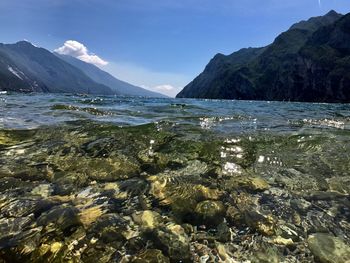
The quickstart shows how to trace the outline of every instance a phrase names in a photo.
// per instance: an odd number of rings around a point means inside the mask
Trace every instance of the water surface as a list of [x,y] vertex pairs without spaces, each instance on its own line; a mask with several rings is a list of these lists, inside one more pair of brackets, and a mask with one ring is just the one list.
[[343,258],[349,255],[350,229],[350,174],[350,104],[315,104],[301,103],[140,98],[46,94],[0,94],[0,262],[94,262],[98,258],[102,262],[211,262],[314,262],[321,257],[317,248],[321,239],[328,247],[330,242],[342,244]]

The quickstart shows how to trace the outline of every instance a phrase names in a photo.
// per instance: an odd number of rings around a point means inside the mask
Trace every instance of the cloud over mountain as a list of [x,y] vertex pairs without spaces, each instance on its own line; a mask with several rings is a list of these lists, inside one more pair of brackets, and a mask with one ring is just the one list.
[[54,50],[56,52],[59,54],[64,55],[69,55],[73,57],[77,58],[85,62],[96,65],[97,66],[104,66],[108,64],[109,63],[98,56],[89,52],[87,47],[83,44],[77,41],[73,40],[67,40],[64,44],[64,45]]

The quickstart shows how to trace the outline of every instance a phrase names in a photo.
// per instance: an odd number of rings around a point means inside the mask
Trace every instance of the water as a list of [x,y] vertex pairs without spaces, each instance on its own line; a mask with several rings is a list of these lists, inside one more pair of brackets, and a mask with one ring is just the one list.
[[313,243],[319,233],[326,233],[330,242],[342,242],[343,257],[347,256],[350,239],[350,105],[338,104],[313,104],[301,103],[139,98],[45,94],[0,94],[0,262],[89,262],[98,259],[102,262],[170,262],[238,262],[314,262],[320,255]]

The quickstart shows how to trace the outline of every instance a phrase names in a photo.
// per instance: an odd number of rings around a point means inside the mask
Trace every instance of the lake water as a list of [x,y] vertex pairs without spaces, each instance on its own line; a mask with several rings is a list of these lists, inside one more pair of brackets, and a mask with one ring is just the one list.
[[[350,228],[350,104],[314,104],[302,103],[139,98],[45,94],[0,94],[0,262],[171,262],[312,262],[323,257],[321,249],[340,245],[340,258],[349,256]],[[329,255],[336,259],[336,252],[330,250]]]

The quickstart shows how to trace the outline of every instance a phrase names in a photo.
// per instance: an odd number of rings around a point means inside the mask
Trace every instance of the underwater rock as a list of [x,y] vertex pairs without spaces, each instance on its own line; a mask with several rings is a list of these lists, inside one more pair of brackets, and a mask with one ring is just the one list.
[[350,262],[350,246],[344,243],[344,241],[337,237],[328,234],[320,233],[315,233],[317,234],[310,235],[307,241],[309,248],[317,260],[318,260],[322,263],[346,263]]
[[54,225],[55,228],[60,229],[63,231],[70,229],[70,228],[79,226],[81,223],[78,215],[79,211],[77,208],[69,206],[58,206],[53,208],[49,211],[43,214],[38,218],[37,223],[40,226],[48,227],[50,225]]
[[163,255],[162,251],[155,249],[148,249],[144,251],[135,256],[131,261],[133,263],[170,263],[170,259]]
[[159,226],[159,225],[162,221],[161,215],[156,212],[150,210],[146,210],[139,213],[137,213],[137,212],[132,215],[132,217],[136,224],[140,225],[143,229],[153,230],[155,228]]
[[171,258],[170,259],[176,262],[181,261],[188,261],[190,257],[190,253],[189,238],[185,232],[185,230],[179,225],[173,224],[169,224],[164,227],[161,227],[155,230],[154,234],[155,238],[155,242],[165,253],[167,255]]
[[92,224],[100,217],[105,213],[102,208],[104,206],[98,205],[97,206],[93,206],[85,209],[81,209],[81,210],[78,215],[79,217],[80,222],[82,223],[85,228],[87,228]]
[[278,245],[289,246],[294,245],[294,243],[292,239],[290,238],[287,239],[280,236],[277,237],[273,239],[273,243]]
[[335,191],[344,194],[350,194],[350,177],[348,176],[344,177],[333,177],[328,179],[328,183],[331,191]]
[[257,191],[264,191],[269,189],[270,187],[268,183],[263,179],[259,177],[234,177],[229,180],[225,182],[225,188],[229,190],[244,189],[254,192]]
[[223,262],[231,263],[235,263],[236,262],[232,257],[229,252],[229,251],[224,244],[217,242],[215,242],[215,247],[219,257],[221,261],[218,262],[224,261]]
[[281,258],[276,246],[269,245],[265,243],[263,243],[259,249],[260,250],[256,251],[251,259],[251,262],[254,263],[278,263],[283,262],[281,259]]
[[127,231],[127,227],[131,223],[116,214],[104,214],[96,220],[95,224],[91,225],[91,227],[87,230],[89,235],[93,237],[94,240],[101,240],[102,242],[107,244],[113,242],[124,242],[129,237]]
[[31,192],[33,195],[39,195],[44,198],[46,198],[50,196],[54,191],[54,190],[51,184],[41,184],[34,188],[33,189]]
[[233,234],[231,230],[228,226],[226,222],[223,222],[217,226],[217,231],[216,236],[218,241],[224,242],[228,242],[232,241],[232,236]]
[[13,177],[3,177],[5,178],[0,178],[0,192],[4,192],[5,191],[19,188],[23,190],[24,190],[27,188],[33,187],[31,186],[33,185],[29,182],[23,181],[17,178]]
[[217,225],[221,223],[223,221],[225,213],[226,213],[226,209],[224,205],[221,201],[217,201],[207,200],[202,202],[198,203],[195,209],[195,212],[197,216],[197,221],[199,224],[212,225]]
[[38,216],[45,211],[49,210],[54,204],[53,202],[39,198],[35,197],[28,197],[26,198],[21,198],[13,200],[12,200],[3,206],[1,207],[0,211],[3,216],[12,217],[24,217],[30,215],[28,214],[33,214],[37,217]]
[[254,229],[258,232],[262,234],[262,235],[271,236],[275,234],[276,222],[272,215],[265,215],[261,214],[256,211],[251,211],[248,210],[244,211],[244,221],[246,225]]
[[314,192],[310,192],[306,195],[304,197],[306,200],[311,201],[319,200],[330,201],[349,197],[349,195],[336,192],[326,191],[312,191]]
[[[54,174],[53,181],[62,183],[78,185],[83,185],[87,183],[88,179],[100,182],[109,182],[133,177],[139,174],[140,168],[138,163],[133,158],[129,158],[123,155],[117,155],[119,156],[104,158],[93,158],[82,156],[75,156],[67,158],[63,158],[53,159],[52,161],[62,171]],[[67,182],[67,175],[73,177]]]
[[309,210],[312,205],[312,203],[302,198],[298,199],[292,199],[290,202],[292,208],[301,214],[305,215]]

